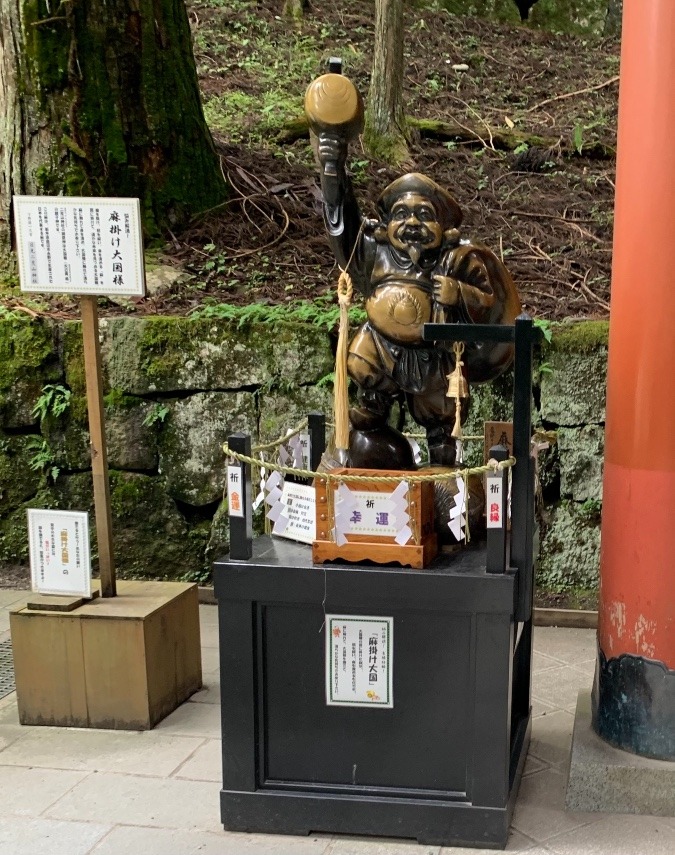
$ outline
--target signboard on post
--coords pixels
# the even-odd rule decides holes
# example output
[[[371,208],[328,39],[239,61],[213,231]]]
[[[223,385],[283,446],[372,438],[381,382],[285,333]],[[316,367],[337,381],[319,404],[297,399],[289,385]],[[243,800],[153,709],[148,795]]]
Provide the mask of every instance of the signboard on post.
[[[14,209],[21,290],[31,292],[110,296],[144,296],[145,290],[140,204],[138,199],[14,196]]]
[[[139,199],[125,198],[13,196],[21,290],[26,292],[75,294],[80,297],[97,537],[102,597],[116,596],[116,584],[113,551],[109,481],[104,425],[103,386],[99,337],[97,296],[145,296],[145,284],[142,233]]]
[[[41,594],[91,597],[91,568],[88,513],[82,512],[40,510],[28,510],[29,548],[32,590]]]

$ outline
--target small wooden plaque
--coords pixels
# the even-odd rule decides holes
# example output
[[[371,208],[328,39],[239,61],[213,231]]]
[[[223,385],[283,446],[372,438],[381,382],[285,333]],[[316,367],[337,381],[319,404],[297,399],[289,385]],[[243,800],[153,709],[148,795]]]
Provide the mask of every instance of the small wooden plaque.
[[[407,542],[402,545],[396,542],[396,535],[389,533],[381,535],[373,533],[362,534],[351,532],[345,534],[347,542],[339,545],[333,537],[337,483],[328,486],[326,479],[316,478],[315,482],[317,507],[316,528],[316,539],[313,544],[313,562],[320,563],[341,559],[354,563],[369,560],[379,564],[396,564],[421,569],[429,564],[437,553],[437,538],[434,528],[434,481],[423,482],[415,481],[409,482],[407,501],[408,524],[412,532]],[[364,481],[343,483],[353,492],[385,494],[393,493],[398,485],[393,482]],[[425,469],[413,473],[386,470],[338,469],[337,474],[405,477],[412,474],[430,474],[435,470]]]
[[[26,608],[30,610],[41,611],[69,612],[74,610],[98,597],[101,592],[97,589],[92,589],[90,598],[78,596],[34,594],[26,604]]]

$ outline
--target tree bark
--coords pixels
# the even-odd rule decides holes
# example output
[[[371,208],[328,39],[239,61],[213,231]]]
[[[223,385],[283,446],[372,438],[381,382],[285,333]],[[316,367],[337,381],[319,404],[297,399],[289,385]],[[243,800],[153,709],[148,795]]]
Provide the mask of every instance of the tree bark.
[[[395,163],[401,163],[408,155],[402,94],[404,57],[403,52],[403,0],[375,0],[375,32],[373,66],[365,121],[364,140],[366,150],[373,155]]]
[[[11,229],[11,195],[24,193],[96,196],[139,196],[147,234],[155,234],[167,227],[177,228],[193,214],[223,200],[226,186],[202,111],[187,14],[182,0],[0,0],[0,241]]]

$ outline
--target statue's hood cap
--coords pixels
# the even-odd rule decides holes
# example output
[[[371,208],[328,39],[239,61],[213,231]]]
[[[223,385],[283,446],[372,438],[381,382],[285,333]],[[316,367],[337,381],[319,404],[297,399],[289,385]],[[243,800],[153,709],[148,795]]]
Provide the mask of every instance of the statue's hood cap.
[[[386,215],[396,200],[406,193],[417,193],[426,197],[433,203],[441,222],[445,228],[457,228],[462,222],[462,212],[454,197],[430,178],[420,173],[408,173],[389,184],[380,195],[377,204],[382,215]]]

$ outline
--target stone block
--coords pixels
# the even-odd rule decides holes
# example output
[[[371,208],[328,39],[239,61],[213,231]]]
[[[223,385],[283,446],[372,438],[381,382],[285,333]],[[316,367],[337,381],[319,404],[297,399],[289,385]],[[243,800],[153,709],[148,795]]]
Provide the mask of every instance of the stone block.
[[[536,580],[540,587],[547,590],[562,591],[572,588],[595,589],[598,583],[599,565],[600,529],[599,504],[591,500],[585,505],[567,501],[563,501],[548,511],[549,518],[541,542]]]
[[[290,429],[294,429],[307,414],[314,411],[326,413],[327,421],[332,420],[333,400],[332,386],[302,386],[288,391],[279,391],[261,392],[259,396],[260,417],[259,422],[259,434],[261,443],[269,442],[282,436]],[[327,427],[327,437],[333,429]]]
[[[150,393],[195,390],[233,390],[268,384],[276,379],[293,386],[318,380],[334,368],[329,335],[310,325],[285,323],[278,323],[273,326],[261,325],[240,329],[236,324],[222,320],[158,317],[147,319],[116,318],[102,321],[102,357],[108,384],[129,394],[142,395]]]
[[[618,749],[601,739],[591,727],[591,690],[584,690],[579,693],[576,711],[566,795],[566,807],[570,810],[596,811],[664,816],[675,816],[675,763],[647,758]]]
[[[222,495],[225,485],[226,460],[222,448],[229,434],[239,431],[254,433],[257,421],[255,395],[249,392],[202,392],[168,403],[169,413],[158,440],[159,450],[159,471],[166,479],[167,490],[172,497],[195,506],[202,506],[215,501]]]
[[[577,502],[591,500],[602,501],[602,480],[604,456],[604,427],[597,425],[589,425],[579,428],[559,428],[557,434],[560,463],[560,492],[562,497],[571,498]]]
[[[608,325],[604,322],[587,322],[583,324],[570,324],[555,332],[552,344],[546,348],[541,361],[547,363],[548,370],[541,373],[540,417],[545,422],[567,427],[604,423],[607,362],[607,345]]]

